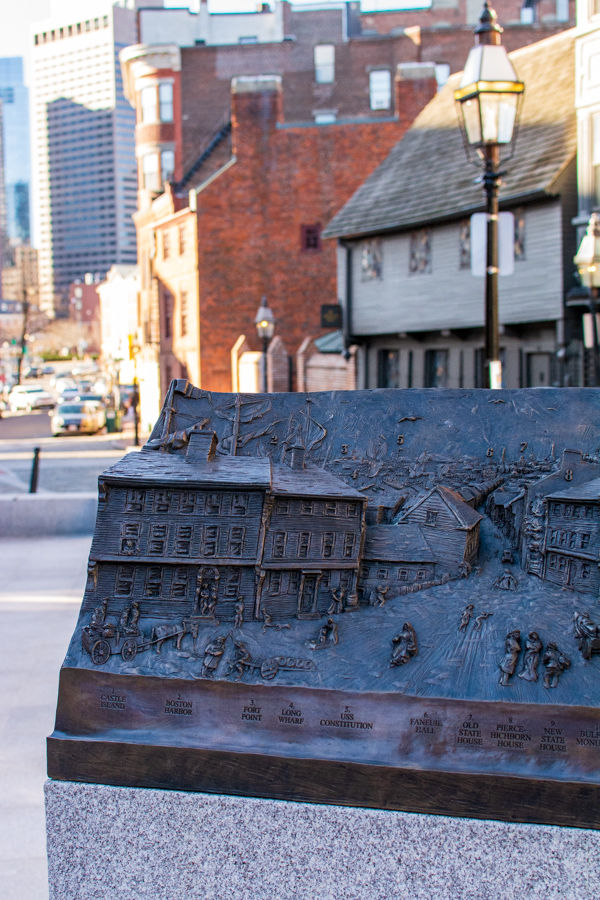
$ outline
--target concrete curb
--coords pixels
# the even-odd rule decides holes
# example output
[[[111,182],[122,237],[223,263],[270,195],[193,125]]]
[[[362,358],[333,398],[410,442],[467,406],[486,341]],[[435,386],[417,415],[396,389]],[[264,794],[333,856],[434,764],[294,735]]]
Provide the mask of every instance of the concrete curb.
[[[55,493],[46,492],[35,494],[0,494],[0,537],[25,537],[67,535],[84,535],[93,534],[97,510],[97,494],[93,492],[69,493]]]

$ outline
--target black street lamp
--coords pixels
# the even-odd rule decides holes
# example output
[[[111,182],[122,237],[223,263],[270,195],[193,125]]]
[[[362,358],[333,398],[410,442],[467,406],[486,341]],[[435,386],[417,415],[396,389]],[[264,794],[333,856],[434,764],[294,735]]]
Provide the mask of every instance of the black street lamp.
[[[503,173],[499,169],[502,148],[511,148],[525,84],[519,81],[505,48],[501,44],[502,28],[496,23],[497,15],[486,0],[476,33],[476,45],[470,51],[459,88],[453,93],[460,112],[460,121],[468,158],[483,167],[483,185],[486,196],[487,234],[485,297],[485,352],[489,388],[499,388],[503,385],[500,357],[498,319],[498,193]],[[511,152],[503,158],[510,158]]]
[[[262,342],[263,352],[263,392],[268,393],[267,374],[267,352],[270,341],[274,335],[275,323],[273,312],[268,305],[266,296],[263,296],[255,318],[255,322],[258,338]]]
[[[574,260],[579,272],[581,284],[589,290],[589,308],[591,316],[591,328],[593,359],[593,374],[594,386],[600,386],[600,357],[598,335],[597,303],[600,284],[600,219],[596,213],[592,213],[586,233],[582,240]]]

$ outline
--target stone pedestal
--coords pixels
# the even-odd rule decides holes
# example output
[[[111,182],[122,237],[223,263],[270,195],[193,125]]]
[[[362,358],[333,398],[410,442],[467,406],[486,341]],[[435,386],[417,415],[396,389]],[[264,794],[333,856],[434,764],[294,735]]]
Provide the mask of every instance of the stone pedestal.
[[[600,895],[600,831],[448,817],[218,795],[50,781],[46,782],[46,797],[50,900],[296,900],[490,900],[596,900]]]

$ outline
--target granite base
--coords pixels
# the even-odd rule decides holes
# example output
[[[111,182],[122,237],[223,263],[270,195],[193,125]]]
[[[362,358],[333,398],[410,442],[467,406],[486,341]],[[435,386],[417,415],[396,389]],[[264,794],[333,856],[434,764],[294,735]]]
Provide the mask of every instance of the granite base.
[[[529,900],[597,900],[600,895],[600,831],[279,801],[243,797],[53,781],[46,782],[46,802],[50,900],[318,900],[387,900],[404,897],[414,900]]]

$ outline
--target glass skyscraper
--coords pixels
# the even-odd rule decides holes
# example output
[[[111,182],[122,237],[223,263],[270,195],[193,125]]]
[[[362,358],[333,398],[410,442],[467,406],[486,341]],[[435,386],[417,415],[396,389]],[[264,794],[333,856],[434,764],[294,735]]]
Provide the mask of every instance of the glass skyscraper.
[[[136,209],[137,173],[135,154],[135,112],[124,98],[118,52],[137,40],[135,3],[128,0],[115,4],[107,1],[79,4],[79,17],[66,15],[36,24],[33,35],[32,76],[34,143],[34,207],[36,243],[39,251],[40,305],[46,312],[60,316],[68,313],[68,286],[89,271],[104,276],[113,264],[134,264],[136,260],[136,236],[132,216]]]
[[[6,237],[13,243],[27,242],[30,237],[30,155],[28,90],[23,82],[23,60],[19,57],[0,58],[0,99],[2,103],[2,133],[4,180],[4,203],[6,220],[2,224],[6,230]]]

